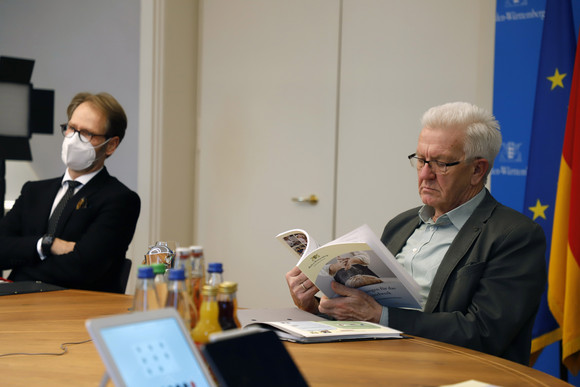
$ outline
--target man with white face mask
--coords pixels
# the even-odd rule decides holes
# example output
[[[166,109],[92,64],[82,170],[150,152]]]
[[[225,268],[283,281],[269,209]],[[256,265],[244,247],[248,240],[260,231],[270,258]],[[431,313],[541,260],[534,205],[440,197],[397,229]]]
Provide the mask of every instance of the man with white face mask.
[[[26,183],[10,212],[0,220],[0,270],[11,269],[9,279],[15,281],[34,280],[70,288],[106,291],[118,291],[118,279],[128,246],[132,240],[140,210],[140,200],[138,195],[108,173],[104,165],[106,159],[114,153],[124,136],[127,124],[127,118],[121,105],[109,94],[78,93],[67,107],[68,122],[60,126],[64,137],[60,156],[67,168],[63,177],[53,179]]]

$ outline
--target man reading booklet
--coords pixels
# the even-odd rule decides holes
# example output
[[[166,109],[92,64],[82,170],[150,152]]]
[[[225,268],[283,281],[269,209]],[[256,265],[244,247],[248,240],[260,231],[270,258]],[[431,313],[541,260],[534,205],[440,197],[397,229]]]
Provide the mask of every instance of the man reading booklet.
[[[422,117],[422,127],[415,152],[408,157],[417,174],[419,194],[424,206],[405,211],[388,222],[380,239],[419,288],[419,308],[380,305],[375,298],[359,288],[346,286],[341,283],[345,273],[330,283],[331,291],[341,296],[316,298],[319,288],[297,265],[285,277],[294,302],[302,310],[329,315],[338,320],[357,320],[375,322],[410,334],[470,348],[528,365],[531,345],[531,331],[546,281],[545,254],[546,245],[545,236],[540,226],[525,216],[497,202],[484,186],[502,143],[499,125],[491,113],[469,103],[457,102],[431,108]],[[360,266],[361,275],[373,276]]]

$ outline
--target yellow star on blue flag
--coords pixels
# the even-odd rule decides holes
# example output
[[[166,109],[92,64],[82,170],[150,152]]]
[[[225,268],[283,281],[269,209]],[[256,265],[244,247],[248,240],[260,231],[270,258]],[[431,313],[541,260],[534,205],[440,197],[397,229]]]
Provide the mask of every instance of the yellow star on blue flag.
[[[533,212],[533,220],[536,220],[536,218],[540,217],[546,220],[545,211],[549,206],[550,205],[542,205],[539,199],[537,199],[536,205],[528,208]]]
[[[563,81],[562,83],[563,78],[568,74],[566,73],[560,74],[558,68],[556,68],[553,76],[548,77],[546,78],[552,82],[551,89],[552,90],[556,87],[558,86],[564,88]]]

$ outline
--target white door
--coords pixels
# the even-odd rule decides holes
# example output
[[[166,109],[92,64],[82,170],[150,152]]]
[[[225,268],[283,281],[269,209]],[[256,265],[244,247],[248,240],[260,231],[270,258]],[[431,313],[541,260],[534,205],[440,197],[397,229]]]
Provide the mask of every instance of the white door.
[[[335,160],[339,11],[339,2],[332,0],[273,1],[269,0],[237,1],[211,1],[201,1],[201,25],[198,159],[199,173],[195,240],[204,246],[206,262],[224,262],[224,279],[239,282],[238,303],[245,307],[278,307],[292,304],[283,275],[297,262],[275,238],[276,234],[291,228],[305,228],[323,242],[330,241],[333,222]],[[320,201],[315,205],[293,202],[293,197],[304,197],[316,194]]]
[[[421,204],[418,193],[416,174],[406,157],[415,151],[422,113],[430,107],[452,101],[467,101],[491,110],[492,106],[495,12],[495,1],[483,0],[440,0],[434,1],[412,0],[344,0],[342,21],[338,161],[337,171],[336,234],[340,236],[365,222],[380,236],[387,221],[402,211]]]
[[[421,115],[428,107],[451,101],[466,100],[490,109],[492,101],[494,18],[495,3],[485,0],[395,1],[375,0],[211,1],[202,1],[201,20],[201,51],[199,125],[199,173],[195,240],[204,245],[208,261],[222,261],[225,266],[225,278],[239,283],[239,305],[246,307],[279,307],[291,304],[283,275],[296,263],[274,238],[277,233],[290,228],[305,228],[322,244],[366,222],[379,236],[386,221],[398,213],[420,203],[416,186],[416,176],[405,157],[415,150]],[[292,202],[290,198],[316,194],[321,201],[315,206]]]

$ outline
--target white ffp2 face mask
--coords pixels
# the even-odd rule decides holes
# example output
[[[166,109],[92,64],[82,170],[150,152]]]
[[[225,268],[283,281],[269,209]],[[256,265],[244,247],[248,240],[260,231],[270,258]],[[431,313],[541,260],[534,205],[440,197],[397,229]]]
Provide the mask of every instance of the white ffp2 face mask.
[[[61,158],[64,164],[69,168],[75,171],[81,171],[90,167],[96,161],[96,153],[95,149],[106,144],[110,139],[107,140],[96,147],[93,147],[91,143],[82,142],[76,133],[71,137],[65,137],[63,141],[61,153]]]

